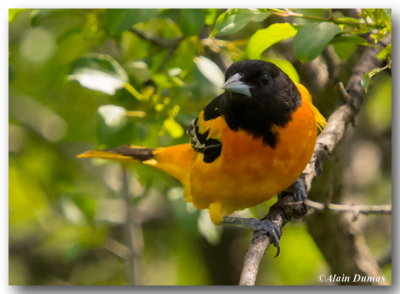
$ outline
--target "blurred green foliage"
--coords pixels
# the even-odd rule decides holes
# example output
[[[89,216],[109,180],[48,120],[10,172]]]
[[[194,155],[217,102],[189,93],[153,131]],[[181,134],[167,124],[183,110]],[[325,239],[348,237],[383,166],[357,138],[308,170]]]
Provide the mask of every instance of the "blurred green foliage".
[[[147,166],[124,167],[102,160],[79,160],[74,157],[84,150],[130,144],[156,147],[188,142],[185,130],[197,113],[211,99],[220,93],[220,86],[224,79],[224,64],[248,58],[259,58],[278,64],[293,80],[303,82],[296,65],[277,45],[292,44],[291,53],[297,61],[308,62],[316,59],[330,43],[342,63],[348,62],[361,46],[373,46],[364,39],[367,32],[377,45],[391,29],[390,10],[364,9],[359,18],[345,16],[344,11],[325,9],[312,10],[248,9],[73,9],[9,9],[9,97],[10,112],[9,127],[9,196],[10,284],[27,285],[122,285],[130,283],[152,285],[188,285],[237,284],[250,233],[229,229],[222,229],[211,224],[206,213],[184,203],[179,182]],[[258,284],[281,285],[301,285],[318,284],[317,274],[329,272],[329,268],[303,225],[287,225],[282,242],[282,252],[280,258],[271,258],[269,251],[260,271]],[[361,127],[373,129],[373,133],[361,132],[364,141],[380,138],[379,150],[387,150],[391,124],[391,78],[386,72],[391,66],[391,45],[381,50],[380,58],[387,60],[385,67],[366,74],[363,86],[374,85],[360,120]],[[384,164],[389,159],[379,157],[379,179],[361,187],[373,204],[390,202],[390,192],[386,188],[390,179],[390,168]],[[133,267],[129,268],[128,208],[132,213],[136,226],[133,243],[138,253]],[[244,215],[261,217],[265,214],[270,203],[244,211]],[[129,196],[123,199],[123,169],[128,168]],[[380,255],[383,244],[372,244],[375,253]],[[325,105],[324,97],[315,96],[317,105]],[[377,203],[371,191],[378,193],[385,191]],[[369,81],[377,73],[376,83]]]

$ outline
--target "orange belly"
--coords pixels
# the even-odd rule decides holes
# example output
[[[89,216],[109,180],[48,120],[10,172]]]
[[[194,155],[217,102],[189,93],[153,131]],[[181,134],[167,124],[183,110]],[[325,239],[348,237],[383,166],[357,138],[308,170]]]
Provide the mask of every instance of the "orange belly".
[[[244,131],[232,131],[226,125],[223,129],[221,138],[223,142],[221,156],[211,163],[204,163],[202,154],[198,155],[190,173],[188,198],[198,209],[210,208],[210,214],[214,222],[218,223],[224,214],[229,214],[236,210],[239,210],[256,205],[269,199],[289,187],[299,176],[304,169],[311,157],[313,152],[317,134],[317,128],[314,116],[309,104],[306,102],[292,114],[292,120],[283,128],[276,129],[279,134],[277,146],[273,148],[263,143],[261,139],[256,139]]]

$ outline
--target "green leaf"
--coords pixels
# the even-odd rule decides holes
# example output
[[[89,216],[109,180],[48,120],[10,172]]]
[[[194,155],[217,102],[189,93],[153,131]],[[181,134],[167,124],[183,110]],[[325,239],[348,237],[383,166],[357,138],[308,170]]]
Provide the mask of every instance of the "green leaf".
[[[310,23],[305,25],[299,30],[294,39],[294,52],[298,59],[303,62],[308,62],[312,60],[318,56],[334,37],[342,31],[337,25],[331,23],[325,22],[319,23]]]
[[[299,83],[300,81],[299,75],[298,74],[292,63],[291,63],[285,59],[274,59],[264,58],[264,60],[272,63],[276,65],[277,66],[290,77],[292,81]]]
[[[89,54],[77,60],[72,66],[68,79],[78,81],[80,85],[89,89],[103,92],[110,95],[114,94],[116,90],[123,88],[128,81],[128,77],[124,70],[119,64],[118,62],[108,55],[100,54]]]
[[[378,73],[385,69],[386,68],[376,68],[367,72],[363,77],[361,81],[361,84],[364,89],[365,92],[367,93],[370,81],[371,81],[372,77],[376,75]]]
[[[117,34],[129,29],[134,25],[138,23],[147,21],[159,14],[159,9],[107,9],[105,15],[105,20],[104,20],[106,28],[111,34]]]
[[[274,44],[285,39],[293,37],[297,33],[297,29],[292,26],[291,24],[287,23],[275,23],[264,29],[259,30],[251,36],[246,49],[246,52],[249,59],[258,59],[264,51]]]
[[[225,78],[224,74],[216,64],[211,60],[203,56],[199,56],[201,57],[195,57],[194,61],[197,67],[201,73],[204,77],[217,87],[221,87],[224,82]]]
[[[390,44],[384,48],[377,54],[377,58],[383,60],[385,60],[390,54],[391,56],[391,44]]]
[[[341,33],[334,36],[334,37],[330,42],[330,44],[345,43],[350,43],[360,45],[369,45],[369,43],[363,38],[357,35],[352,34],[348,33]]]
[[[205,22],[206,25],[212,27],[215,22],[218,15],[219,9],[205,9],[206,13]]]
[[[335,36],[330,42],[333,46],[337,55],[343,60],[345,60],[350,57],[357,47],[357,45],[369,46],[369,43],[363,38],[357,35],[348,33],[340,33]]]
[[[367,16],[377,25],[389,28],[390,30],[391,26],[391,9],[362,9],[362,15],[366,15]]]
[[[267,18],[271,14],[266,12],[262,12],[256,9],[229,9],[223,13],[217,18],[216,23],[212,32],[209,36],[223,36],[235,33],[246,26],[250,21],[258,22],[262,21]]]
[[[338,56],[341,60],[346,60],[353,54],[357,47],[357,45],[352,43],[336,43],[332,44],[335,51]]]
[[[202,9],[181,9],[180,12],[180,27],[184,36],[189,37],[189,36],[198,35],[203,27],[205,22],[206,12]]]

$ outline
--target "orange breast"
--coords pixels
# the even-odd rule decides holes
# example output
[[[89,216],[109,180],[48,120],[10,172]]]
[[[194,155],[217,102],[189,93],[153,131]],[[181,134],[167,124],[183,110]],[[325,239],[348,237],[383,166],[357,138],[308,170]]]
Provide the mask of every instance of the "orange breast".
[[[190,175],[190,199],[197,208],[210,208],[211,219],[217,224],[224,214],[229,214],[236,210],[239,210],[256,205],[269,199],[284,190],[296,180],[303,170],[310,159],[313,152],[317,134],[317,127],[313,112],[310,105],[307,101],[303,101],[303,105],[298,108],[292,115],[292,120],[282,128],[275,128],[279,135],[275,149],[263,143],[261,139],[256,139],[244,131],[233,131],[229,129],[221,116],[219,123],[224,124],[221,135],[222,143],[222,149],[221,156],[211,163],[204,163],[202,159],[203,155],[199,154],[192,168]]]

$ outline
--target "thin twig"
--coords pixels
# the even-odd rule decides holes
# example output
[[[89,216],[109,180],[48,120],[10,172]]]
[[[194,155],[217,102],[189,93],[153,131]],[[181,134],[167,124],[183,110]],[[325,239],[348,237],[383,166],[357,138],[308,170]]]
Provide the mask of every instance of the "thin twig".
[[[348,103],[351,99],[350,95],[349,95],[344,86],[342,82],[340,80],[337,85],[338,90],[339,94],[339,98],[341,98],[343,102]]]
[[[138,30],[134,28],[131,28],[130,31],[140,38],[149,42],[152,43],[152,44],[162,48],[170,48],[176,41],[175,39],[171,40],[169,39],[165,39],[161,37],[153,35],[148,34]]]
[[[300,13],[296,13],[288,9],[271,9],[273,12],[274,10],[273,14],[284,17],[294,17],[311,20],[322,22],[331,22],[337,24],[348,25],[346,26],[360,27],[365,26],[370,28],[374,28],[378,29],[383,28],[382,26],[374,23],[369,23],[365,21],[364,23],[358,23],[354,21],[348,21],[340,19],[336,19],[333,17],[322,17],[318,16],[306,15]]]
[[[364,52],[355,66],[351,76],[347,84],[347,92],[350,98],[348,102],[342,105],[332,113],[323,132],[319,135],[313,155],[309,163],[303,173],[307,190],[309,193],[312,181],[320,174],[321,170],[320,166],[324,160],[333,150],[342,138],[348,125],[354,118],[360,109],[364,96],[364,91],[360,82],[364,74],[368,71],[379,66],[380,62],[376,57],[379,49],[372,47],[368,47]],[[269,238],[265,239],[259,238],[254,234],[247,251],[252,253],[246,254],[241,276],[241,285],[254,285],[256,280],[259,265],[264,253],[268,248],[270,243]],[[281,220],[289,220],[294,217],[293,211],[289,209],[292,205],[285,205],[289,198],[294,199],[290,195],[281,198],[272,206],[266,217],[271,221],[278,220],[277,225],[280,230],[287,221],[278,221]],[[272,209],[279,206],[280,210]]]
[[[334,211],[341,212],[347,212],[355,214],[366,214],[364,215],[373,214],[392,214],[392,205],[368,205],[338,204],[328,203],[330,204],[325,204],[313,201],[309,199],[305,199],[305,203],[308,207],[319,210],[329,209]]]

